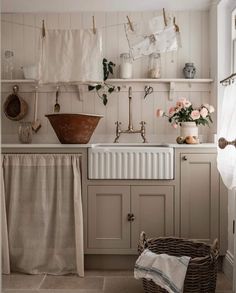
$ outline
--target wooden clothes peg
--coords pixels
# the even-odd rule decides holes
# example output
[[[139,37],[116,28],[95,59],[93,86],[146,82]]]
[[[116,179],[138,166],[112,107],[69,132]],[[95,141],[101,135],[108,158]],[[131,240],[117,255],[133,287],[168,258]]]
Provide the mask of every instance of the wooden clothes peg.
[[[130,27],[131,31],[134,31],[133,25],[128,15],[127,17],[128,23]]]
[[[173,21],[173,23],[175,27],[175,31],[177,32],[181,31],[179,29],[179,27],[176,23],[176,19],[174,16]]]
[[[43,19],[42,21],[42,37],[44,38],[46,35],[45,23]]]
[[[93,33],[96,34],[96,29],[95,22],[95,18],[96,17],[92,16],[93,28]]]
[[[165,8],[163,8],[163,16],[165,28],[167,25],[167,20],[165,10]]]

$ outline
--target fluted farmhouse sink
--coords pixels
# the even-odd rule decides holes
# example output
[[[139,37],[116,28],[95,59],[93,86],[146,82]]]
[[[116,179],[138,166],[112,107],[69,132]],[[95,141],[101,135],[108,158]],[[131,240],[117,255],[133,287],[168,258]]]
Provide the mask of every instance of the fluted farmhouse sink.
[[[127,148],[133,147],[131,148],[136,147],[148,148],[153,147],[169,147],[170,145],[166,143],[155,144],[145,143],[114,143],[112,144],[102,143],[100,144],[96,144],[92,147],[98,148],[96,147],[103,148],[107,147],[112,148],[120,148],[129,147]]]
[[[88,175],[89,179],[157,179],[161,180],[170,179],[174,179],[174,148],[167,145],[159,144],[99,144],[88,149]]]

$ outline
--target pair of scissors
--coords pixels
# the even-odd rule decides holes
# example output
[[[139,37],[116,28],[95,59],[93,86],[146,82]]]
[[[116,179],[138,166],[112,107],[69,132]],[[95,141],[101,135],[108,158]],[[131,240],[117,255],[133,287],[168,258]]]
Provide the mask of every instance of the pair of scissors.
[[[153,87],[151,86],[145,86],[144,90],[145,94],[144,95],[144,99],[148,96],[146,95],[151,95],[149,94],[153,93]]]

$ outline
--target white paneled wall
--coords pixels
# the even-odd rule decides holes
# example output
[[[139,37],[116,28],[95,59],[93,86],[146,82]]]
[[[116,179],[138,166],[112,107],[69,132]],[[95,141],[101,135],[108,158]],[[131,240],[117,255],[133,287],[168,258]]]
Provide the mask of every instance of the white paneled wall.
[[[92,16],[94,14],[97,28],[102,28],[104,56],[119,65],[119,53],[128,52],[128,45],[124,31],[123,23],[126,22],[126,14],[134,21],[141,21],[160,14],[159,10],[151,12],[92,12],[53,14],[2,14],[1,22],[2,38],[2,53],[7,49],[13,50],[15,55],[15,78],[23,78],[21,66],[37,63],[38,45],[40,37],[40,28],[44,18],[47,29],[64,28],[90,28],[92,24]],[[182,47],[176,52],[161,54],[162,78],[183,78],[182,70],[186,62],[194,62],[197,68],[197,78],[208,78],[210,73],[209,62],[209,40],[208,29],[209,15],[208,11],[179,11],[174,14],[181,31]],[[94,92],[87,92],[86,88],[82,86],[82,100],[79,100],[77,90],[71,87],[62,87],[59,99],[62,112],[78,112],[103,114],[104,116],[95,132],[95,136],[108,137],[113,138],[115,131],[115,121],[120,120],[126,128],[128,119],[128,107],[127,88],[122,88],[122,92],[112,94],[109,98],[108,106],[104,107],[101,101]],[[144,119],[147,123],[147,133],[149,137],[155,135],[160,136],[171,136],[176,137],[176,130],[172,129],[167,120],[155,118],[155,111],[157,107],[167,110],[173,103],[168,100],[168,85],[155,85],[154,92],[144,100],[144,85],[132,84],[134,97],[133,105],[134,109],[134,126],[139,128],[139,122]],[[39,117],[43,126],[34,137],[34,142],[57,142],[55,135],[44,115],[53,111],[53,106],[55,102],[55,87],[40,88],[39,103]],[[184,96],[191,99],[193,103],[197,105],[210,100],[210,85],[189,86],[182,84],[175,93],[174,101],[179,97]],[[3,142],[17,142],[17,135],[18,123],[8,120],[3,113],[2,118],[2,126]],[[29,104],[30,110],[25,120],[33,120],[33,86],[29,85],[25,86],[20,85],[21,95]],[[134,77],[147,78],[148,60],[147,57],[134,61]],[[10,85],[2,85],[2,103],[12,89]],[[201,128],[200,133],[206,135],[210,131],[206,128]],[[119,66],[115,67],[114,77],[119,77]]]

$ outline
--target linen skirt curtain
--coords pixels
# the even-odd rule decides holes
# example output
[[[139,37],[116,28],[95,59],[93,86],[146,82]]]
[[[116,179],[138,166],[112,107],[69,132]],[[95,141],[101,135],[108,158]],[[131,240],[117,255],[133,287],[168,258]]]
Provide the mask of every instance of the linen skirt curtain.
[[[48,154],[11,154],[2,156],[2,214],[2,269],[3,273],[8,273],[16,271],[32,274],[38,274],[45,273],[58,275],[77,272],[79,276],[84,276],[83,229],[81,190],[80,159],[80,155]]]

